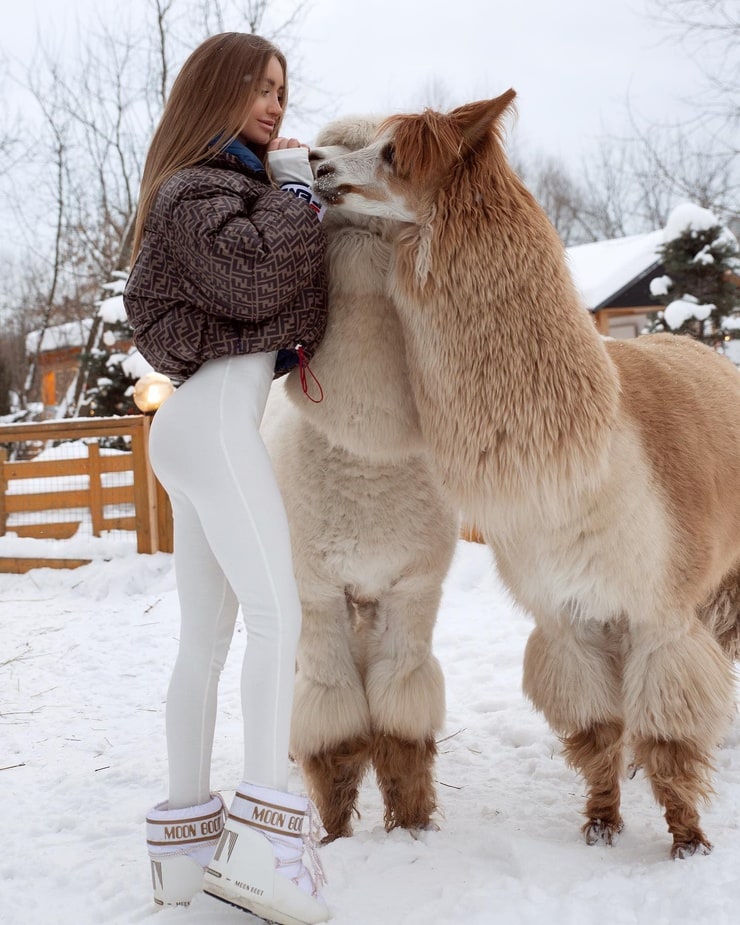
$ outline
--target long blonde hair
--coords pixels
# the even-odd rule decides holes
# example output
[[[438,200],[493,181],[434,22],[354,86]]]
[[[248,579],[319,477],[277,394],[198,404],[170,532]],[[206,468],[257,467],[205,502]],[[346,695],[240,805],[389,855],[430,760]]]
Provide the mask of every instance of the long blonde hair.
[[[288,94],[287,64],[284,55],[266,39],[254,34],[230,32],[213,35],[192,52],[175,79],[161,118],[153,137],[145,163],[140,190],[131,259],[132,264],[140,248],[145,224],[152,204],[163,183],[176,172],[217,154],[236,138],[244,122],[250,103],[256,97],[271,58],[276,57],[283,69],[284,87],[282,106],[284,113]],[[251,145],[258,157],[264,161],[267,146]],[[282,115],[274,126],[273,138],[279,133]]]

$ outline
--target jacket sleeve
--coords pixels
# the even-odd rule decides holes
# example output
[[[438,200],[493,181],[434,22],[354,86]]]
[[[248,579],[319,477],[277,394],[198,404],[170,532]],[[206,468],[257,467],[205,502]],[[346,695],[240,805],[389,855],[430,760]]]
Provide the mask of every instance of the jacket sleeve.
[[[249,200],[227,186],[214,186],[205,193],[202,189],[191,197],[185,196],[174,203],[169,219],[167,234],[183,261],[182,269],[201,298],[203,311],[243,321],[261,322],[276,316],[294,305],[301,290],[310,285],[323,261],[325,238],[319,222],[308,206],[291,194],[265,186]]]

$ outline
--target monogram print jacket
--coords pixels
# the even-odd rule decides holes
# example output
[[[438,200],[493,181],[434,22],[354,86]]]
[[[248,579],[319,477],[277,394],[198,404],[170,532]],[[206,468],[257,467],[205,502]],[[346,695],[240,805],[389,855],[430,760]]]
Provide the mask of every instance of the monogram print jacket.
[[[296,346],[301,345],[308,360],[323,336],[326,324],[325,237],[313,209],[290,192],[277,190],[231,155],[225,154],[206,164],[182,169],[163,184],[149,212],[141,246],[124,291],[124,303],[138,349],[155,370],[179,382],[188,378],[208,359],[245,353],[279,351],[276,375],[286,371],[297,362]]]

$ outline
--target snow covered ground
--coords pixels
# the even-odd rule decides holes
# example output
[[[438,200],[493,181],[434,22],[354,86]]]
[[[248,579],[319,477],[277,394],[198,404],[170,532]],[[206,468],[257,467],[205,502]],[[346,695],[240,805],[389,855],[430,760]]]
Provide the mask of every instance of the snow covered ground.
[[[582,784],[563,762],[556,738],[523,698],[520,688],[522,653],[532,623],[506,599],[485,547],[461,541],[445,585],[435,645],[447,677],[448,711],[437,770],[441,808],[438,830],[414,839],[406,831],[384,832],[379,795],[372,779],[365,781],[355,835],[322,848],[334,925],[594,925],[670,925],[680,922],[726,925],[740,921],[740,719],[735,724],[718,758],[717,797],[702,817],[716,850],[709,856],[671,862],[669,835],[642,775],[624,783],[625,830],[617,847],[586,847],[579,834]],[[188,909],[157,910],[152,901],[143,832],[146,808],[165,796],[164,698],[179,631],[171,556],[141,556],[109,547],[104,558],[74,571],[39,570],[22,575],[0,575],[0,811],[5,839],[0,857],[0,924],[5,925],[131,925],[142,922],[164,925],[245,925],[252,917],[199,896]],[[238,630],[224,674],[212,783],[229,798],[240,777],[241,753],[238,675],[245,632]],[[301,789],[300,774],[293,769],[292,787]]]

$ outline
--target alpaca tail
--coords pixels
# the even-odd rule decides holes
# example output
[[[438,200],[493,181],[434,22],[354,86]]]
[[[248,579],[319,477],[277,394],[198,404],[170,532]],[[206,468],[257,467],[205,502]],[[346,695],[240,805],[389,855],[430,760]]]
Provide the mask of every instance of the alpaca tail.
[[[734,661],[740,658],[740,564],[726,575],[719,587],[698,607],[697,614],[717,640],[730,659]]]

